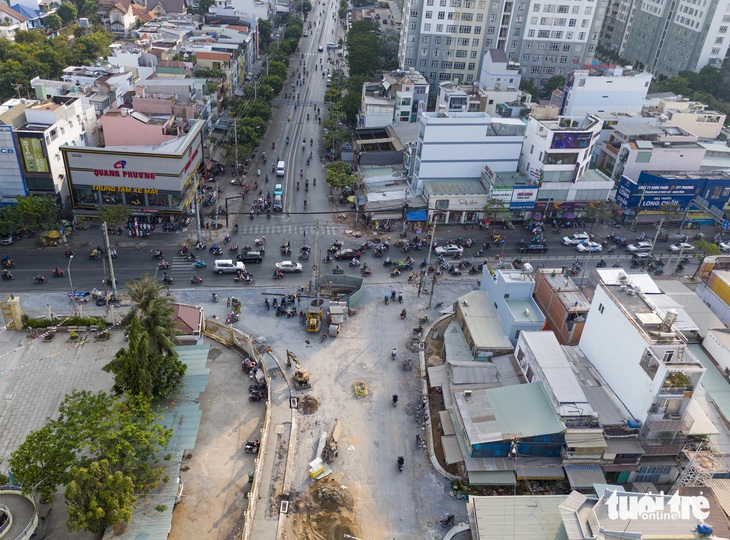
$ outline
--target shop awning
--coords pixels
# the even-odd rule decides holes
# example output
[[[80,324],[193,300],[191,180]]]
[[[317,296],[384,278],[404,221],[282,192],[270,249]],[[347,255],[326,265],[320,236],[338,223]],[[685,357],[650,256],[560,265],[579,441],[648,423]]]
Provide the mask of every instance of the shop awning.
[[[599,429],[593,430],[568,430],[565,434],[566,446],[573,448],[605,448],[607,445],[603,435],[603,431]]]
[[[516,480],[515,475],[513,471],[475,471],[468,473],[468,480],[470,485],[516,485]]]
[[[441,436],[441,442],[446,462],[448,465],[463,462],[464,458],[456,437],[457,436]]]
[[[565,474],[563,468],[558,459],[544,458],[521,458],[517,461],[516,470],[517,480],[561,480],[565,478]]]
[[[389,219],[398,220],[402,219],[402,212],[386,212],[370,211],[370,218],[373,220],[382,220]]]
[[[407,221],[411,221],[415,222],[422,221],[427,221],[427,210],[422,209],[420,210],[416,210],[408,211],[406,215]]]
[[[455,435],[455,432],[452,420],[448,411],[440,411],[439,415],[441,426],[442,431],[445,436]]]
[[[600,465],[596,464],[576,464],[574,465],[564,465],[564,469],[572,489],[581,490],[592,490],[594,484],[605,484],[606,480]]]

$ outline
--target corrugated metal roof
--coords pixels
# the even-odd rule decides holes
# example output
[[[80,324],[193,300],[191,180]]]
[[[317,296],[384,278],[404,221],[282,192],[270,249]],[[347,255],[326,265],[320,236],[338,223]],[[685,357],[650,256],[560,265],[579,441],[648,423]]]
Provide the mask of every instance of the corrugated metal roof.
[[[448,465],[463,462],[464,458],[462,453],[456,436],[453,435],[449,436],[441,436],[441,442],[446,462]]]
[[[604,437],[602,429],[587,429],[583,430],[575,429],[568,429],[565,434],[566,445],[570,447],[579,448],[605,448],[607,444]]]
[[[657,488],[653,483],[649,482],[634,482],[632,485],[632,491],[637,493],[654,494],[658,494],[659,490]]]
[[[509,539],[542,540],[568,540],[559,508],[566,495],[553,495],[537,496],[529,495],[527,496],[503,496],[473,497],[469,500],[474,509],[474,523],[475,533],[474,537],[483,540],[505,540]]]
[[[444,346],[444,351],[446,359],[450,362],[461,361],[469,361],[473,360],[474,356],[471,350],[462,330],[459,326],[457,321],[454,319],[449,324],[443,334]]]
[[[441,425],[441,429],[444,435],[447,436],[454,435],[455,433],[454,427],[450,416],[448,411],[440,411],[439,416]]]
[[[177,479],[179,475],[184,451],[194,448],[202,415],[198,402],[200,394],[205,390],[210,371],[206,366],[210,345],[196,345],[175,347],[180,359],[187,367],[182,387],[170,402],[175,405],[163,411],[164,416],[160,424],[173,429],[173,434],[161,455],[171,454],[171,459],[162,462],[163,470],[162,476],[171,478],[169,482],[160,482],[158,486],[144,497],[138,499],[131,522],[124,533],[115,536],[110,528],[105,533],[104,537],[125,540],[166,540],[170,529],[173,510],[177,493]],[[156,508],[160,505],[166,506],[165,512],[159,512]]]
[[[479,471],[477,472],[468,472],[468,480],[470,485],[515,485],[517,482],[513,471]],[[489,537],[481,537],[484,538],[491,538]]]
[[[716,502],[720,505],[726,515],[730,516],[730,479],[718,479],[714,478],[707,482],[708,486],[712,489]]]
[[[564,465],[565,472],[569,481],[571,488],[576,489],[593,489],[593,484],[605,484],[606,480],[600,465],[596,464],[577,464],[573,465]]]
[[[516,475],[518,480],[528,480],[532,479],[539,480],[547,480],[549,479],[560,480],[565,478],[565,474],[559,459],[555,458],[525,457],[519,457],[516,461]]]
[[[606,439],[607,446],[606,447],[605,453],[614,455],[619,454],[634,454],[643,455],[645,452],[637,438],[633,437],[626,437],[624,438],[610,438]]]
[[[706,371],[701,383],[718,410],[726,422],[730,422],[730,385],[723,375],[704,351],[700,345],[691,344],[686,346],[706,369]]]
[[[465,457],[464,461],[466,470],[470,472],[487,471],[515,471],[515,462],[513,459],[499,458],[475,458]]]
[[[512,351],[514,347],[505,333],[495,308],[489,299],[485,291],[472,291],[458,298],[458,309],[465,315],[464,320],[473,343],[476,349],[506,351]]]
[[[451,373],[451,380],[453,384],[492,384],[499,383],[499,376],[497,366],[491,363],[472,361],[466,362],[449,362],[449,366]]]
[[[448,387],[448,377],[446,367],[445,365],[436,366],[428,367],[427,370],[430,387]]]

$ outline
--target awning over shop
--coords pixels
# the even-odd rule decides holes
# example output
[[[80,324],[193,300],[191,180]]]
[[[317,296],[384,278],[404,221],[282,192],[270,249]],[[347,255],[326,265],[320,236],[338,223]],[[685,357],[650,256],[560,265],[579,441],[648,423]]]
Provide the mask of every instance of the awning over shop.
[[[571,448],[604,448],[608,445],[605,440],[601,429],[591,429],[589,430],[568,430],[565,434],[566,445]]]
[[[440,411],[439,415],[441,426],[442,431],[445,436],[455,435],[455,432],[452,420],[448,411]]]
[[[416,210],[408,211],[406,215],[407,221],[411,221],[415,222],[422,221],[427,221],[427,210],[422,209],[420,210]]]
[[[594,484],[605,484],[606,480],[600,465],[596,464],[577,464],[575,465],[564,465],[564,469],[572,489],[581,490],[592,490]]]
[[[565,478],[565,474],[559,460],[552,458],[521,458],[517,461],[516,470],[517,480],[561,480]]]
[[[477,471],[468,473],[468,480],[470,485],[515,485],[517,482],[513,471]]]
[[[388,219],[399,220],[403,217],[401,212],[391,213],[385,212],[369,211],[369,217],[373,220],[383,220]]]
[[[442,436],[441,441],[446,463],[450,465],[453,464],[463,462],[464,460],[457,438],[453,436]]]

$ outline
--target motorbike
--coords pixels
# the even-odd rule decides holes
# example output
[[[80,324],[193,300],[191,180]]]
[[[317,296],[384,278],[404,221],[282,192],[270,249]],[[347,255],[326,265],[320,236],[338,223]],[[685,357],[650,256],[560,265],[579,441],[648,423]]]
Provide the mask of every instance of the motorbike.
[[[14,277],[11,272],[6,271],[2,273],[2,279],[5,280],[10,280],[14,279]]]
[[[43,284],[46,282],[46,278],[44,276],[40,275],[36,275],[34,278],[34,283],[37,284]]]
[[[163,276],[162,281],[162,283],[166,285],[170,285],[174,284],[174,280],[171,278],[167,276]]]
[[[207,267],[207,263],[201,259],[197,259],[194,265],[195,268],[203,268]]]
[[[251,454],[257,454],[259,450],[260,444],[260,442],[261,441],[257,440],[252,442],[248,441],[245,446],[245,452]]]
[[[681,272],[682,271],[685,269],[684,265],[680,263],[676,265],[676,270]]]
[[[396,268],[390,272],[390,277],[397,277],[401,275],[401,274],[400,270]]]
[[[262,393],[258,393],[256,394],[251,394],[249,397],[249,401],[252,402],[256,402],[263,401],[264,397]]]
[[[690,258],[688,256],[684,256],[680,261],[681,264],[686,264],[690,263]]]
[[[462,275],[462,273],[458,266],[454,266],[449,269],[449,273],[454,276],[458,276]]]
[[[324,263],[328,263],[332,261],[334,259],[331,257],[332,256],[328,254],[327,256],[323,257],[322,262]]]
[[[423,326],[421,325],[417,326],[419,327],[415,327],[412,329],[413,335],[418,335],[422,334],[423,330]]]
[[[195,285],[204,283],[203,282],[203,279],[196,274],[191,279],[191,284]]]
[[[170,269],[171,265],[167,262],[163,260],[158,264],[159,269],[161,269],[165,270]]]
[[[283,279],[284,275],[282,272],[277,272],[275,271],[273,275],[273,279]]]
[[[397,353],[397,349],[394,348],[391,353],[392,360],[395,360],[396,358]]]
[[[471,275],[475,275],[480,273],[476,266],[472,266],[469,270],[468,274],[469,273]]]
[[[406,316],[406,311],[405,309],[401,311],[400,316],[401,319],[405,319],[407,315]]]
[[[163,252],[159,250],[156,250],[153,255],[153,258],[160,260],[163,260],[164,258]]]
[[[343,274],[344,272],[344,271],[338,264],[332,271],[333,274]]]
[[[364,276],[371,276],[372,274],[372,270],[369,268],[362,268],[361,271],[361,275]]]
[[[396,407],[397,405],[398,399],[398,395],[396,394],[397,395],[393,395],[392,400],[393,406]]]
[[[231,253],[236,253],[239,251],[239,247],[235,244],[234,244],[229,248],[228,252]]]
[[[605,260],[602,259],[597,263],[597,267],[600,268],[606,267],[607,264]]]
[[[65,275],[65,271],[57,267],[57,268],[54,269],[53,273],[54,277],[64,277]]]
[[[350,260],[349,266],[352,267],[358,267],[360,266],[360,262],[359,259],[355,259],[351,261]]]
[[[195,247],[195,249],[200,250],[206,249],[207,246],[206,243],[202,242],[198,242]]]
[[[440,520],[440,525],[441,523],[442,528],[446,528],[451,525],[453,525],[455,519],[454,515],[448,514],[446,517]]]
[[[64,252],[64,257],[68,257],[67,258],[74,255],[74,252],[70,249],[66,249]]]
[[[212,299],[214,303],[217,303],[218,301],[218,297],[217,293],[213,292],[212,295]]]
[[[429,322],[429,320],[428,316],[425,316],[418,319],[419,324],[424,324],[428,322]]]
[[[399,458],[398,456],[397,463],[399,472],[402,472],[404,467],[404,459],[401,455]]]

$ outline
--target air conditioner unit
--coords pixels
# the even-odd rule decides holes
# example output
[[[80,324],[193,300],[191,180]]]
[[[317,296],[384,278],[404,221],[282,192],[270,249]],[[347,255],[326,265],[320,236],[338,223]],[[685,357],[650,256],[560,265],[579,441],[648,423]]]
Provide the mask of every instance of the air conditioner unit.
[[[471,397],[472,393],[472,391],[470,390],[466,390],[465,389],[464,394],[465,399],[467,399]]]

